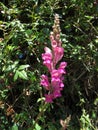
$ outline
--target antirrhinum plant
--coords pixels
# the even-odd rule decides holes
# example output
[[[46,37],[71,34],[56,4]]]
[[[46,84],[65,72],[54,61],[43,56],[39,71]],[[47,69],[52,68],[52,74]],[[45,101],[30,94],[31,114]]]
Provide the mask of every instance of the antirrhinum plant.
[[[45,52],[45,53],[42,54],[43,64],[44,65],[48,68],[48,71],[50,76],[44,75],[44,73],[41,77],[41,82],[40,84],[46,89],[47,93],[45,95],[45,101],[49,103],[52,103],[53,101],[53,99],[55,99],[59,97],[61,97],[61,91],[63,90],[64,86],[64,85],[63,81],[64,77],[63,75],[67,73],[66,72],[65,68],[67,65],[67,63],[65,62],[60,62],[60,61],[62,58],[64,54],[64,48],[62,47],[62,43],[60,37],[60,31],[61,33],[60,24],[59,15],[57,14],[55,14],[55,16],[53,28],[53,32],[50,33],[51,49],[47,47],[44,48]]]
[[[64,82],[63,84],[64,76],[62,75],[66,74],[66,72],[65,68],[67,65],[67,63],[65,62],[60,62],[60,61],[62,58],[64,54],[64,48],[61,46],[62,44],[60,37],[60,33],[61,31],[60,26],[59,15],[57,14],[55,14],[55,16],[53,28],[53,32],[50,33],[51,49],[47,47],[44,48],[45,52],[45,53],[42,54],[43,64],[44,65],[48,68],[48,71],[50,76],[48,76],[44,74],[41,75],[41,80],[40,84],[44,87],[47,92],[45,95],[45,101],[40,112],[35,120],[34,124],[33,125],[33,129],[34,129],[40,118],[42,114],[46,111],[47,105],[49,105],[49,103],[52,103],[54,99],[59,98],[57,97],[61,97],[61,91],[62,91],[64,87]],[[65,130],[65,127],[64,128]]]

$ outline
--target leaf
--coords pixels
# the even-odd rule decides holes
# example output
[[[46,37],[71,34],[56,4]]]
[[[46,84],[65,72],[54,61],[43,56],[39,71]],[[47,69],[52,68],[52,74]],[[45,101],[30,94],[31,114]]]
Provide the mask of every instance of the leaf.
[[[14,80],[15,82],[18,78],[18,71],[16,69],[16,72],[14,76]]]
[[[18,130],[18,126],[15,124],[13,125],[11,130]]]
[[[14,80],[15,82],[18,78],[19,76],[19,78],[27,80],[28,78],[27,74],[24,70],[20,71],[16,70],[16,72],[14,76]]]
[[[27,74],[23,69],[22,71],[18,71],[18,74],[20,78],[27,80],[28,78]]]
[[[10,65],[6,66],[3,67],[3,70],[4,72],[13,71],[15,72],[16,71],[16,67],[18,63],[18,61],[15,61],[12,65],[10,62]]]
[[[4,10],[8,10],[8,8],[1,2],[0,1],[0,6],[3,7]]]
[[[22,65],[17,69],[20,70],[24,70],[26,68],[30,67],[30,65]]]
[[[43,98],[40,98],[36,101],[38,102],[45,101],[45,97],[41,97]]]
[[[41,130],[41,128],[37,123],[35,126],[35,130]]]

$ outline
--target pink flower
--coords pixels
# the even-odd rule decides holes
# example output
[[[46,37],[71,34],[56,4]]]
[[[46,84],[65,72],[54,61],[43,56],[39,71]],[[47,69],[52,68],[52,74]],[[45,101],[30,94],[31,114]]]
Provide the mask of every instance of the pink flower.
[[[41,82],[40,83],[46,90],[50,90],[50,84],[48,80],[48,77],[46,75],[42,75],[41,78]]]
[[[47,47],[45,47],[45,53],[42,54],[43,63],[49,70],[50,71],[51,71],[53,66],[52,61],[52,54],[51,50]]]
[[[62,59],[64,53],[64,49],[61,47],[55,47],[54,49],[53,47],[54,57],[54,64],[56,65],[58,62],[59,61]]]
[[[52,78],[51,80],[51,84],[53,88],[53,90],[57,89],[62,90],[62,89],[64,86],[63,81],[62,83],[62,78]]]
[[[52,54],[48,53],[43,53],[42,55],[42,59],[45,60],[52,60]]]
[[[42,54],[42,59],[45,60],[52,60],[52,54],[51,49],[50,49],[47,47],[44,48],[45,52],[45,53]]]
[[[51,75],[52,78],[61,78],[63,73],[64,74],[65,74],[65,70],[60,68],[59,69],[55,70],[57,69],[52,70]]]
[[[56,40],[53,40],[52,39],[51,44],[53,48],[57,47],[57,41]]]
[[[45,94],[45,101],[49,103],[52,103],[53,101],[53,94]]]
[[[50,37],[51,43],[54,39],[54,37],[52,33],[51,32]]]
[[[53,93],[53,97],[54,99],[58,97],[61,97],[61,93],[60,90],[55,90]]]
[[[52,55],[52,52],[50,48],[46,47],[44,49],[46,54],[47,53],[48,53]]]
[[[59,68],[59,69],[63,69],[67,66],[67,62],[61,62]]]
[[[53,67],[52,62],[50,60],[46,60],[42,63],[49,69],[50,73]]]
[[[66,74],[65,68],[67,65],[67,63],[65,62],[61,62],[59,67],[58,70],[60,74]]]
[[[60,75],[58,70],[57,69],[53,69],[55,70],[52,70],[51,75],[52,78],[60,78]]]
[[[57,88],[61,88],[60,87],[61,80],[58,78],[52,78],[51,80],[51,84],[53,88],[53,90]]]
[[[56,36],[56,40],[58,40],[59,42],[60,38],[60,34],[57,34]]]

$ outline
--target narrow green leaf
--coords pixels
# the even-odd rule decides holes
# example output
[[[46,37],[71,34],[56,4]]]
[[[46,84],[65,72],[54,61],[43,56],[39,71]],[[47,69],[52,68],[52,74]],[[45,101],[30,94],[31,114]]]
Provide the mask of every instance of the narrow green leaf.
[[[14,81],[16,81],[18,79],[19,75],[17,69],[16,72],[14,76]]]
[[[24,70],[26,68],[31,67],[28,65],[22,65],[17,69],[20,70]]]

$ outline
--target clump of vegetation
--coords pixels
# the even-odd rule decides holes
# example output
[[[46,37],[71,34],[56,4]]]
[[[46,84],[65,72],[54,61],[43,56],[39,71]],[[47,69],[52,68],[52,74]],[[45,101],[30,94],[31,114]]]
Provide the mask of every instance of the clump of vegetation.
[[[0,66],[0,130],[26,130],[24,129],[33,130],[56,130],[60,129],[77,130],[94,130],[98,129],[98,91],[97,87],[98,85],[97,81],[98,77],[98,2],[89,0],[90,1],[78,0],[80,1],[72,0],[43,0],[45,1],[39,0],[12,0],[8,1],[1,1],[0,4]],[[61,35],[62,46],[64,49],[64,55],[61,61],[65,61],[69,64],[66,68],[67,74],[64,78],[64,88],[62,92],[61,90],[62,97],[53,100],[53,103],[49,103],[44,105],[44,95],[45,91],[40,84],[40,78],[42,74],[50,75],[45,73],[47,72],[45,65],[44,67],[41,55],[44,51],[44,47],[46,46],[50,47],[51,45],[49,37],[52,30],[54,19],[54,14],[59,14],[60,18],[60,27],[62,31],[60,35]]]

